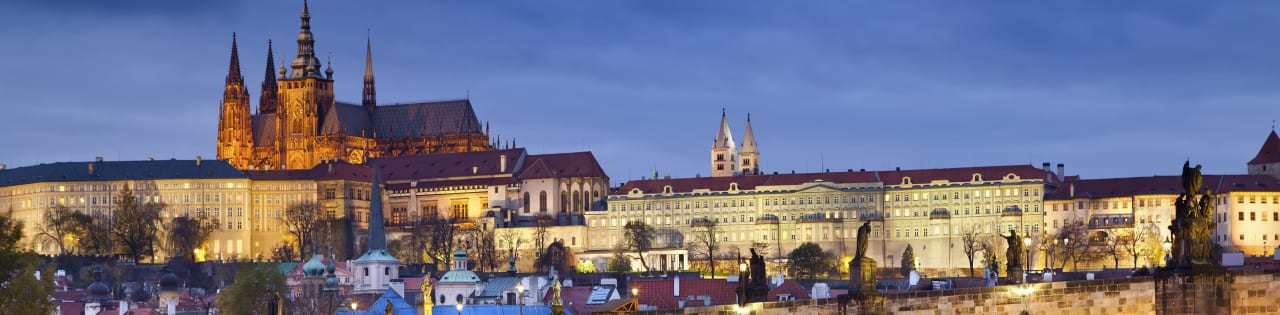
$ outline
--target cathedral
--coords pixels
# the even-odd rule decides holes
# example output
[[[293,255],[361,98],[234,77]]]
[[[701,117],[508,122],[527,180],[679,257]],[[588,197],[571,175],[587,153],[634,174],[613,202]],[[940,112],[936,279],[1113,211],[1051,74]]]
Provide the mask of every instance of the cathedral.
[[[339,159],[362,165],[367,158],[447,152],[488,151],[495,148],[488,134],[488,127],[481,125],[468,99],[385,105],[377,105],[372,64],[371,43],[367,42],[365,71],[361,104],[353,104],[335,101],[333,71],[330,66],[321,73],[322,64],[315,52],[315,40],[310,28],[309,6],[304,2],[301,18],[301,29],[298,35],[296,56],[288,66],[283,64],[276,70],[269,41],[266,68],[256,114],[250,111],[250,97],[241,73],[234,33],[229,67],[220,112],[217,142],[217,159],[226,161],[240,170],[309,169],[323,161]]]

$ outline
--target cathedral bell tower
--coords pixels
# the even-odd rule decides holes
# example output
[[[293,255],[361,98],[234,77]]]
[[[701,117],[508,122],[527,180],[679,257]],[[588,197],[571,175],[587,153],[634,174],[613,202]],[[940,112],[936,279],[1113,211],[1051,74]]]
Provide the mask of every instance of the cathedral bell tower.
[[[750,117],[748,113],[740,154],[740,165],[739,169],[742,174],[760,174],[760,153],[757,146],[752,127]]]
[[[724,111],[722,109],[722,119],[715,139],[711,151],[711,155],[712,177],[734,176],[738,174],[739,160],[738,150],[729,127]]]
[[[280,101],[277,114],[277,131],[280,136],[277,141],[281,165],[286,169],[306,169],[314,166],[320,161],[316,153],[320,126],[319,121],[325,111],[333,107],[334,99],[331,69],[325,75],[320,72],[321,62],[315,54],[313,33],[311,33],[309,9],[305,0],[301,18],[301,28],[297,41],[297,55],[291,63],[292,72],[278,80]]]
[[[225,83],[223,100],[221,104],[217,144],[217,159],[228,161],[234,168],[245,169],[249,165],[253,155],[253,149],[249,97],[240,70],[235,33],[233,39],[229,69]]]

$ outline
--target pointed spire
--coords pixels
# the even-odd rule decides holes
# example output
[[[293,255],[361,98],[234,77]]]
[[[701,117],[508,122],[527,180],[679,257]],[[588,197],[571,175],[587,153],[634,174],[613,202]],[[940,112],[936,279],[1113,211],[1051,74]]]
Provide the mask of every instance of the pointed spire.
[[[310,16],[307,2],[304,0],[304,7],[301,16],[301,27],[297,41],[298,45],[297,56],[292,62],[291,66],[293,69],[292,74],[292,78],[313,77],[320,78],[319,70],[320,66],[319,61],[314,52],[314,40],[310,25]]]
[[[259,114],[268,114],[275,113],[278,105],[278,86],[274,63],[274,55],[272,42],[269,38],[266,66],[264,77],[261,87],[259,106]]]
[[[371,113],[374,111],[376,104],[376,95],[375,82],[373,72],[371,46],[371,35],[367,35],[366,56],[366,65],[362,95],[362,104],[367,112]]]
[[[236,36],[236,33],[233,33],[233,40],[231,52],[229,71],[226,78],[226,83],[243,83],[243,78],[241,74],[240,69]]]
[[[724,110],[722,108],[722,119],[713,145],[713,149],[721,148],[736,149],[737,146],[733,138]]]
[[[380,175],[380,170],[375,159],[371,165],[373,174],[372,181],[372,189],[370,195],[369,230],[369,251],[378,250],[386,250],[386,245],[384,223],[383,218],[382,193]]]
[[[750,119],[750,115],[748,114],[743,137],[742,144],[740,152],[745,153],[754,153],[758,152],[753,132]]]
[[[326,73],[326,79],[328,80],[332,80],[332,76],[334,72],[332,68],[331,61],[331,51],[327,57],[325,75]]]

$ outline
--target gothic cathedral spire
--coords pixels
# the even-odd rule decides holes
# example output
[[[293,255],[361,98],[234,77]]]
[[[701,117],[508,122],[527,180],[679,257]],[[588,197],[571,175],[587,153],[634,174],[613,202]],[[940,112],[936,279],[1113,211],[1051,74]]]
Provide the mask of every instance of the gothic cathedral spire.
[[[320,62],[314,52],[314,37],[311,31],[309,10],[306,0],[304,0],[304,7],[301,16],[301,27],[297,41],[298,45],[297,56],[293,61],[291,65],[292,69],[292,78],[298,78],[309,77],[322,78],[320,75]]]
[[[715,139],[711,151],[712,177],[731,176],[738,174],[738,159],[739,157],[737,147],[732,135],[724,110],[722,108],[722,119]]]
[[[367,38],[366,55],[366,66],[364,78],[364,82],[362,96],[362,106],[367,110],[371,115],[376,105],[376,95],[373,71],[371,49],[371,39]]]
[[[371,196],[369,212],[369,238],[368,249],[370,252],[378,250],[386,251],[386,245],[384,223],[384,215],[381,197],[382,195],[380,172],[376,159],[371,165],[372,171],[372,187],[370,195]]]
[[[258,108],[259,114],[275,114],[278,104],[278,86],[274,63],[273,50],[271,41],[269,39],[266,65],[266,69],[263,81],[261,85],[260,99]]]
[[[218,135],[217,159],[226,160],[233,166],[240,169],[245,169],[249,165],[252,154],[252,145],[249,97],[240,70],[236,37],[234,33],[229,68],[224,88],[224,97],[221,105]]]
[[[748,114],[740,152],[740,165],[739,170],[744,174],[756,174],[760,173],[759,164],[760,155],[754,135],[749,114]]]

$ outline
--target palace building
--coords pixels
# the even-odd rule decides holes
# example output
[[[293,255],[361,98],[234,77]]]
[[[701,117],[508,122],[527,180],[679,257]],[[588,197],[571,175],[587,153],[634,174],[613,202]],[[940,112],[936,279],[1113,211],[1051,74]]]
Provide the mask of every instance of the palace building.
[[[229,67],[220,112],[217,142],[217,159],[227,161],[236,168],[243,170],[309,169],[323,161],[340,160],[362,165],[368,157],[394,156],[444,152],[488,151],[495,148],[488,135],[488,128],[480,123],[469,99],[380,105],[376,99],[371,42],[366,44],[366,64],[361,102],[357,104],[336,101],[332,66],[321,72],[322,64],[315,52],[315,39],[311,29],[309,8],[304,1],[301,17],[301,29],[298,35],[296,56],[287,67],[283,62],[277,71],[269,41],[264,75],[256,112],[251,110],[249,93],[241,72],[239,57],[234,34]]]
[[[588,236],[587,250],[577,256],[603,266],[614,247],[623,244],[623,226],[630,221],[642,221],[657,229],[656,249],[649,256],[651,268],[662,270],[686,269],[689,260],[703,260],[707,257],[691,257],[687,249],[701,229],[709,223],[717,225],[721,250],[768,246],[763,256],[779,259],[804,242],[814,242],[846,259],[853,255],[857,228],[864,222],[870,222],[872,229],[869,254],[884,267],[898,266],[896,258],[911,244],[923,268],[952,269],[967,265],[960,238],[965,231],[977,231],[985,235],[1006,234],[1012,229],[1023,235],[1038,234],[1043,228],[1042,199],[1060,180],[1060,174],[1028,165],[1020,165],[881,171],[854,170],[812,173],[766,174],[759,169],[759,154],[749,122],[741,153],[736,151],[724,114],[712,148],[712,177],[645,179],[626,182],[608,198],[608,208],[587,212]]]

